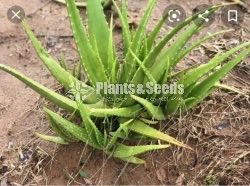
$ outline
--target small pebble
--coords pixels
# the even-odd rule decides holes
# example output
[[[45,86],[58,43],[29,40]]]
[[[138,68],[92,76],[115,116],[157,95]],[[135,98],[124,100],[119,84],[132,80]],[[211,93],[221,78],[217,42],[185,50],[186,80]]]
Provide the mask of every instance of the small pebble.
[[[222,130],[229,127],[230,125],[227,123],[223,123],[219,124],[215,126],[213,127],[218,130]]]

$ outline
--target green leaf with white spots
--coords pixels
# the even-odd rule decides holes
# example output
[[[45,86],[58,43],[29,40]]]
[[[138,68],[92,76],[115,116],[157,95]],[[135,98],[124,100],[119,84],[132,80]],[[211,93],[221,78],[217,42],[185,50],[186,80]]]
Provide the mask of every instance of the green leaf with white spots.
[[[194,19],[198,19],[198,17],[199,13],[196,14],[188,18],[184,21],[182,22],[166,34],[152,49],[147,56],[143,62],[144,66],[148,68],[151,68],[154,64],[153,71],[155,72],[151,72],[156,74],[157,70],[159,70],[159,72],[155,79],[161,79],[161,77],[165,74],[163,73],[168,71],[169,66],[166,65],[170,59],[171,58],[163,58],[162,56],[160,62],[156,60],[160,57],[159,56],[162,51],[168,42],[175,36],[184,28],[190,24]],[[133,82],[137,83],[142,83],[144,79],[144,76],[142,76],[141,69],[138,69],[134,74],[133,78]],[[216,5],[208,9],[211,13],[212,12],[218,9],[222,5]],[[188,29],[187,32],[191,32]],[[194,29],[195,31],[195,28],[193,28],[192,33]],[[178,44],[174,45],[177,46],[177,45]],[[154,63],[157,62],[157,64]],[[179,43],[181,42],[180,40]]]
[[[72,113],[73,112],[76,110],[77,110],[77,106],[76,102],[73,101],[68,98],[61,95],[47,88],[40,84],[25,76],[19,72],[13,69],[12,68],[2,64],[0,64],[0,69],[6,72],[15,77],[24,83],[29,87],[38,93],[49,101],[50,101],[61,108],[62,108]]]
[[[63,139],[68,142],[77,141],[79,141],[72,135],[71,135],[64,130],[64,129],[59,126],[61,125],[56,124],[58,123],[54,121],[53,118],[52,119],[49,115],[47,116],[50,122],[50,125],[54,132]]]
[[[91,83],[93,87],[95,87],[97,82],[108,82],[108,80],[106,76],[105,70],[98,57],[99,54],[96,54],[93,49],[93,47],[90,43],[85,30],[83,26],[79,12],[76,6],[75,1],[70,0],[66,0],[66,3],[69,17],[71,25],[73,32],[74,39],[77,47],[80,58],[81,65],[83,66],[86,74],[87,74],[88,78],[88,79]],[[96,35],[92,37],[92,44],[96,41],[93,38],[97,36]]]
[[[188,54],[194,49],[207,41],[219,35],[226,34],[224,33],[232,32],[232,29],[228,30],[225,30],[217,32],[210,34],[212,33],[208,33],[208,35],[199,39],[191,44],[192,45],[188,47],[180,52],[179,51],[177,57],[176,61],[180,61]]]
[[[218,54],[212,59],[208,63],[200,65],[199,67],[192,69],[185,74],[183,83],[185,88],[189,87],[190,86],[194,83],[198,81],[199,79],[203,77],[208,73],[219,65],[226,60],[231,56],[240,50],[250,45],[250,42],[247,42],[234,48],[227,52],[222,54],[220,53]]]
[[[98,42],[97,48],[98,49],[94,51],[99,54],[100,58],[103,65],[105,69],[107,76],[109,76],[111,72],[113,65],[113,63],[109,61],[108,57],[107,55],[109,51],[109,47],[106,47],[110,45],[110,31],[104,14],[102,5],[100,0],[87,0],[87,8],[88,28],[89,37],[93,48],[95,48],[95,46]]]
[[[124,51],[123,50],[123,55],[126,56],[128,52],[129,48],[131,44],[132,39],[131,38],[131,34],[129,28],[128,20],[127,15],[128,17],[127,13],[126,0],[122,0],[122,8],[120,9],[114,0],[112,0],[113,3],[117,12],[118,13],[122,28],[123,45]]]
[[[150,151],[154,150],[163,149],[170,147],[170,145],[152,145],[136,146],[128,146],[120,144],[119,144],[115,150],[113,155],[114,157],[123,158],[128,158],[132,156],[134,156]]]
[[[151,82],[155,84],[157,84],[156,79],[155,81],[153,74],[152,76],[151,71],[148,70],[143,64],[140,60],[132,51],[131,49],[130,51],[134,59],[138,64],[140,68],[141,68],[147,79]]]
[[[132,98],[139,103],[146,109],[149,114],[150,114],[151,118],[158,120],[162,120],[166,119],[162,110],[160,106],[156,106],[152,104],[152,103],[147,100],[134,95],[131,95]]]
[[[138,116],[142,110],[141,106],[139,105],[134,105],[132,106],[120,108],[108,108],[102,109],[94,108],[90,109],[90,113],[92,116],[101,117],[115,116],[122,117],[130,118],[134,118]]]
[[[92,141],[97,144],[97,142],[100,146],[104,146],[104,137],[103,135],[99,130],[91,119],[89,113],[90,115],[90,112],[88,108],[80,101],[78,101],[78,106],[81,117],[83,122],[83,126],[85,127],[88,138]]]
[[[192,90],[187,97],[192,97],[196,98],[191,100],[187,102],[186,103],[186,108],[189,109],[193,107],[195,105],[199,103],[210,94],[210,90],[213,89],[214,89],[214,87],[219,81],[222,78],[231,70],[244,59],[248,56],[250,55],[250,48],[248,48],[244,50],[236,57],[223,66],[218,70],[212,73],[209,77],[205,79],[201,82],[196,85]]]
[[[110,139],[106,147],[106,149],[108,149],[112,148],[117,141],[117,140],[119,136],[128,124],[129,124],[133,121],[132,119],[124,123],[121,123],[119,128],[114,133]]]
[[[131,51],[137,55],[138,57],[140,50],[140,45],[137,43],[141,43],[143,41],[144,37],[144,33],[146,29],[147,24],[150,18],[150,16],[152,12],[156,2],[156,0],[148,0],[148,4],[143,15],[141,20],[136,31],[130,46]],[[131,80],[130,79],[134,76],[133,75],[136,70],[136,64],[131,52],[128,52],[125,58],[125,62],[122,77],[122,82],[126,82]]]
[[[159,34],[161,29],[166,22],[167,18],[168,18],[168,14],[164,15],[163,15],[158,22],[154,28],[150,33],[146,40],[147,40],[147,48],[150,52],[153,47],[154,45],[154,42],[156,42],[156,39],[158,35]]]
[[[54,60],[45,50],[34,34],[25,20],[22,23],[23,27],[27,34],[30,39],[31,42],[34,47],[37,54],[43,63],[51,73],[58,81],[61,85],[62,85],[67,89],[69,89],[70,84],[71,84],[73,79],[75,79],[72,75],[63,68],[61,67],[59,63]]]
[[[186,148],[191,149],[190,147],[180,142],[174,138],[151,127],[141,121],[137,120],[135,121],[129,125],[128,126],[129,129],[134,132],[148,137],[151,138],[161,140],[166,142],[172,144]]]
[[[176,39],[170,47],[164,51],[163,51],[158,60],[156,60],[152,67],[150,71],[154,74],[155,74],[155,79],[157,80],[161,80],[165,73],[168,73],[169,69],[170,68],[180,62],[176,57],[181,50],[192,37],[193,35],[197,33],[205,21],[199,21],[201,22],[196,21],[191,23],[182,34],[178,35],[178,39]],[[213,12],[214,11],[210,11],[210,12],[207,16],[212,14]],[[165,78],[161,81],[166,82],[167,79],[166,80]],[[168,77],[166,76],[165,76],[166,78]]]
[[[54,143],[65,145],[66,145],[70,144],[63,139],[64,138],[54,136],[50,136],[38,133],[35,133],[35,135],[43,140],[48,141]]]
[[[89,86],[84,83],[79,81],[67,71],[55,60],[47,53],[39,41],[34,34],[25,20],[22,23],[23,27],[27,34],[37,54],[43,63],[47,68],[50,72],[62,86],[68,90],[70,89],[70,86],[76,82],[79,82],[79,84],[84,84],[86,90],[91,91],[93,92],[93,88]],[[97,101],[96,95],[92,94],[85,99],[85,102],[90,103],[96,103]]]
[[[102,148],[99,144],[94,141],[92,141],[92,139],[88,137],[88,133],[87,133],[86,129],[80,127],[75,124],[74,124],[63,118],[57,114],[50,110],[46,108],[44,108],[44,112],[59,126],[66,132],[70,135],[74,136],[77,139],[93,147],[98,149],[102,149]]]

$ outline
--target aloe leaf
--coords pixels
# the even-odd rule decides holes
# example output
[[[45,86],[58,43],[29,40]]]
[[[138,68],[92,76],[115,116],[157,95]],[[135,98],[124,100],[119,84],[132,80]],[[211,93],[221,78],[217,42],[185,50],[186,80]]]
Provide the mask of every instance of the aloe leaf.
[[[125,127],[133,121],[133,119],[130,120],[124,123],[121,123],[119,128],[114,133],[108,143],[106,147],[106,149],[110,149],[116,142],[120,134]]]
[[[198,18],[199,13],[196,14],[188,18],[184,21],[182,22],[173,29],[163,37],[161,41],[155,46],[149,54],[147,58],[144,63],[146,67],[151,67],[153,65],[156,58],[160,53],[167,43],[181,30],[188,25],[193,21]],[[217,5],[207,9],[211,12],[217,10],[219,6]]]
[[[179,91],[177,94],[174,94],[169,97],[167,102],[165,106],[165,113],[169,115],[172,114],[176,114],[176,113],[183,102],[183,93],[185,92],[182,92],[182,95]],[[180,79],[179,84],[183,84],[184,78],[183,80],[184,76],[183,74],[180,74]],[[184,89],[184,86],[183,87]]]
[[[250,45],[250,42],[247,42],[243,44],[238,46],[223,54],[218,54],[211,60],[207,64],[203,64],[198,67],[194,69],[192,69],[185,74],[183,83],[185,87],[186,88],[190,86],[196,82],[202,77],[216,67],[227,59],[232,55],[243,48],[244,48]]]
[[[248,49],[243,50],[239,55],[220,68],[220,69],[216,71],[211,75],[200,83],[195,86],[188,96],[189,97],[195,97],[196,99],[186,102],[186,106],[188,110],[189,109],[200,102],[206,97],[210,94],[210,91],[216,84],[222,78],[230,71],[239,63],[244,59],[250,54],[250,48],[246,48]]]
[[[148,78],[149,81],[155,83],[153,84],[157,84],[157,83],[150,71],[146,68],[140,60],[134,53],[131,49],[130,51],[131,53],[136,62],[137,62],[147,78]]]
[[[136,120],[131,124],[127,126],[130,130],[136,133],[138,133],[144,136],[146,136],[155,139],[161,140],[166,142],[172,144],[186,148],[191,149],[190,147],[180,142],[174,138],[153,128],[142,122],[143,121]]]
[[[122,139],[124,141],[129,141],[133,142],[132,141],[136,142],[140,141],[151,142],[152,140],[152,139],[145,136],[139,135],[141,134],[134,133],[130,133],[130,132],[126,127],[125,130],[122,131],[118,136],[118,138]],[[114,132],[110,133],[113,135]],[[152,141],[157,141],[156,139]],[[128,132],[126,131],[127,129],[128,131]]]
[[[49,122],[50,120],[50,125],[55,133],[61,137],[63,139],[68,142],[74,141],[78,141],[75,137],[68,133],[59,126],[58,125],[50,116],[48,116]]]
[[[189,95],[189,94],[198,83],[197,81],[196,83],[194,83],[187,87],[184,87],[184,94],[182,96],[183,99],[187,99],[185,98],[190,99],[186,97]]]
[[[70,84],[72,83],[72,79],[74,79],[74,77],[68,72],[63,68],[62,68],[58,62],[57,62],[51,57],[49,55],[42,46],[41,44],[36,37],[29,27],[29,26],[25,20],[22,23],[23,27],[31,41],[32,45],[33,45],[35,50],[37,54],[44,64],[55,78],[57,79],[57,81],[67,89],[69,89]]]
[[[77,103],[74,101],[66,97],[61,95],[46,87],[27,77],[21,73],[13,69],[12,68],[2,64],[0,64],[0,69],[6,72],[15,77],[19,80],[21,81],[36,92],[49,101],[53,103],[59,107],[68,111],[72,113],[78,110]],[[86,106],[90,109],[101,108],[107,108],[107,106],[102,102],[98,102],[95,104],[89,104]]]
[[[159,123],[159,121],[155,120],[149,120],[144,118],[140,118],[141,121],[147,124],[151,125],[155,125]]]
[[[72,74],[76,79],[80,80],[81,78],[81,72],[82,68],[80,63],[76,63],[78,64],[74,65],[73,69]],[[92,90],[94,89],[89,89],[93,92]]]
[[[82,66],[83,66],[87,76],[93,87],[95,87],[97,82],[108,82],[106,75],[105,70],[99,60],[97,55],[92,48],[92,47],[84,29],[79,12],[76,6],[75,1],[70,0],[66,0],[66,3],[71,25],[73,32],[73,34],[80,57],[80,61]]]
[[[106,47],[110,45],[109,37],[110,39],[110,33],[108,25],[104,14],[102,5],[100,0],[87,0],[87,9],[88,25],[88,29],[89,37],[93,47],[94,47],[95,43],[98,43],[96,52],[98,52],[101,59],[102,63],[105,68],[107,74],[110,75],[111,70],[114,64],[110,63],[109,64],[107,53],[108,55],[108,47]]]
[[[133,38],[130,49],[134,52],[137,56],[139,51],[140,45],[137,44],[142,42],[141,41],[143,40],[147,24],[150,18],[150,16],[154,7],[156,3],[156,0],[148,0],[148,4],[146,8],[142,18],[137,29]],[[128,56],[126,56],[126,59],[131,59],[131,54],[130,56],[128,52]]]
[[[70,112],[75,112],[73,111],[77,110],[77,106],[76,102],[73,101],[51,90],[36,82],[29,78],[25,76],[19,72],[5,65],[1,64],[0,65],[0,69],[10,74],[18,79],[24,83],[29,87],[42,96],[56,105]]]
[[[78,101],[78,106],[83,123],[84,127],[85,125],[86,132],[89,138],[92,141],[99,144],[101,146],[103,146],[104,141],[104,137],[103,135],[98,129],[91,119],[89,113],[90,113],[89,110],[82,102]]]
[[[207,41],[217,36],[228,32],[232,32],[232,29],[228,30],[225,30],[213,33],[214,34],[208,34],[207,36],[203,37],[200,39],[191,44],[191,46],[190,46],[186,49],[182,51],[179,53],[176,61],[181,61],[181,59],[182,59],[194,49],[199,46],[206,41]]]
[[[102,149],[98,144],[94,142],[89,138],[86,130],[85,129],[78,126],[61,117],[61,116],[46,108],[44,108],[44,112],[51,118],[52,118],[54,122],[56,122],[58,126],[68,133],[73,136],[77,139],[93,147],[101,150]]]
[[[108,54],[108,63],[110,67],[111,65],[111,74],[109,78],[111,83],[115,83],[116,81],[116,76],[118,72],[117,71],[117,60],[114,58],[116,57],[115,52],[115,48],[113,44],[113,17],[112,15],[110,22],[110,33],[109,37]]]
[[[158,22],[147,38],[147,47],[150,52],[152,48],[156,39],[156,38],[160,31],[162,27],[166,21],[168,17],[168,14],[164,15],[163,15]]]
[[[168,80],[164,78],[166,77],[167,79],[167,75],[170,67],[170,59],[171,58],[167,57],[163,60],[165,61],[162,61],[158,64],[156,64],[152,67],[151,67],[149,71],[151,72],[153,76],[156,81],[156,82],[160,83],[165,82]],[[144,84],[148,81],[145,77],[144,82]]]
[[[120,108],[113,108],[109,109],[109,108],[100,109],[94,108],[90,109],[90,114],[93,116],[99,117],[116,116],[122,117],[131,118],[137,117],[140,113],[142,109],[140,105],[134,105],[132,106]]]
[[[58,60],[60,65],[63,69],[67,71],[68,69],[68,68],[65,62],[65,55],[62,53],[61,52],[60,59]],[[74,77],[75,77],[75,76],[74,75]]]
[[[123,158],[127,158],[133,156],[134,156],[150,151],[155,150],[162,149],[170,147],[170,145],[153,145],[137,146],[128,146],[121,144],[119,144],[115,150],[113,155],[114,157]]]
[[[144,34],[143,38],[144,38],[142,41],[142,42],[139,53],[138,54],[138,58],[141,60],[139,61],[143,61],[146,57],[149,51],[148,50],[147,37],[145,33]],[[130,48],[130,53],[132,51]]]
[[[125,140],[131,140],[131,139],[128,135],[126,126],[124,129],[123,127],[123,130],[118,134],[117,135],[118,138]],[[111,137],[112,136],[115,135],[116,132],[110,132]]]
[[[160,106],[156,106],[154,105],[150,102],[145,99],[139,97],[134,95],[131,95],[132,100],[133,99],[144,106],[147,111],[153,119],[160,120],[164,120],[166,119],[162,110]]]
[[[193,35],[197,33],[203,25],[205,21],[205,20],[198,18],[197,17],[197,21],[191,23],[178,37],[178,38],[167,50],[163,52],[163,55],[161,55],[159,61],[156,62],[159,62],[153,65],[160,64],[162,59],[164,61],[166,57],[168,57],[170,61],[170,66],[174,66],[175,65],[179,62],[178,58],[175,57],[178,56],[178,55],[181,49],[183,49],[187,42],[191,39]],[[215,9],[213,9],[209,11],[209,13],[205,16],[208,17],[214,13]]]
[[[199,13],[198,13],[194,15],[186,19],[186,20],[182,22],[164,36],[152,49],[149,53],[145,60],[143,62],[144,66],[148,68],[151,68],[154,64],[157,58],[162,51],[162,50],[165,46],[178,32],[191,23],[194,19],[198,19],[198,17]],[[143,82],[144,77],[142,76],[141,69],[139,69],[134,73],[133,82],[139,83]],[[169,67],[165,65],[156,65],[158,66],[154,67],[154,72],[156,73],[158,68],[164,68],[164,71],[167,71]],[[207,9],[210,11],[214,11],[220,7],[221,7],[221,5],[217,5]],[[166,65],[167,61],[168,63],[169,58],[165,58],[167,59],[164,61]],[[164,73],[160,73],[162,74],[158,75],[159,77],[163,76]]]
[[[176,113],[178,110],[180,106],[183,101],[182,95],[180,94],[176,94],[178,95],[172,95],[169,99],[165,107],[165,111],[167,115],[176,114]]]
[[[43,140],[55,143],[58,144],[67,145],[70,144],[63,139],[64,138],[59,137],[44,135],[39,133],[35,133],[35,135]]]
[[[222,89],[236,93],[242,95],[247,95],[247,93],[245,93],[238,89],[234,87],[229,86],[224,84],[218,83],[217,82],[214,86],[214,87]]]
[[[141,20],[133,38],[130,48],[138,57],[140,50],[141,45],[137,44],[142,42],[144,37],[143,38],[146,28],[147,24],[150,18],[150,16],[155,5],[156,1],[157,0],[149,0],[144,14]],[[134,60],[132,55],[129,51],[125,59],[124,71],[122,78],[123,78],[123,82],[127,82],[129,80],[136,70]]]
[[[168,72],[169,68],[176,65],[179,61],[178,62],[178,58],[175,57],[178,56],[179,51],[183,48],[189,40],[190,39],[191,39],[193,35],[197,33],[202,26],[205,21],[198,21],[191,23],[182,34],[180,34],[174,43],[168,48],[164,51],[162,53],[159,57],[159,59],[155,61],[155,62],[151,68],[150,71],[156,76],[154,76],[156,80],[160,80],[164,75],[164,74]],[[167,76],[165,76],[162,81],[165,82],[167,81]],[[208,15],[207,16],[211,15],[214,11],[210,11]]]
[[[131,34],[129,29],[128,18],[127,20],[127,15],[126,0],[122,0],[122,7],[121,11],[120,8],[119,8],[114,0],[112,0],[113,3],[119,16],[119,18],[121,22],[122,29],[123,43],[123,45],[124,55],[125,57],[128,52],[128,50],[130,46],[132,40],[131,38]]]
[[[83,84],[86,90],[94,92],[92,87],[89,86],[82,82],[78,81],[72,74],[68,72],[56,61],[48,54],[34,34],[31,30],[29,26],[26,21],[23,21],[22,23],[23,27],[31,41],[32,45],[33,45],[36,52],[39,57],[43,63],[47,68],[50,72],[62,86],[68,90],[69,90],[71,85],[76,82],[78,82],[81,84]],[[89,96],[84,100],[87,103],[96,103],[97,101],[96,95],[93,94]]]

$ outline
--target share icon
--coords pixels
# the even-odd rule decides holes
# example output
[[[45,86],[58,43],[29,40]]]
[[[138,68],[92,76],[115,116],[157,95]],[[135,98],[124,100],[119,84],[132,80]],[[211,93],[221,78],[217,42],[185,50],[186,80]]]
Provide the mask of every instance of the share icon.
[[[198,17],[205,20],[205,22],[209,23],[207,22],[209,22],[209,18],[208,17],[204,17],[209,14],[209,11],[207,10],[203,13],[198,15]]]
[[[202,24],[204,27],[207,27],[211,25],[215,20],[215,15],[214,13],[210,11],[211,5],[201,4],[203,5],[200,5],[193,9],[193,16],[197,16],[196,19],[193,20],[195,24],[200,25]],[[197,15],[198,13],[198,17]]]

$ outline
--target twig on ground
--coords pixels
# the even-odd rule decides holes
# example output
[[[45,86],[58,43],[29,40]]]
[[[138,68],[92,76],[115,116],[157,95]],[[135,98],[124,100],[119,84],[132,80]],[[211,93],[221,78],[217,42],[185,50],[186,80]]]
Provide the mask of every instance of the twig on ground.
[[[237,93],[238,94],[243,95],[247,97],[248,97],[247,93],[243,92],[242,91],[238,89],[224,84],[218,83],[215,85],[215,87],[226,90]]]

